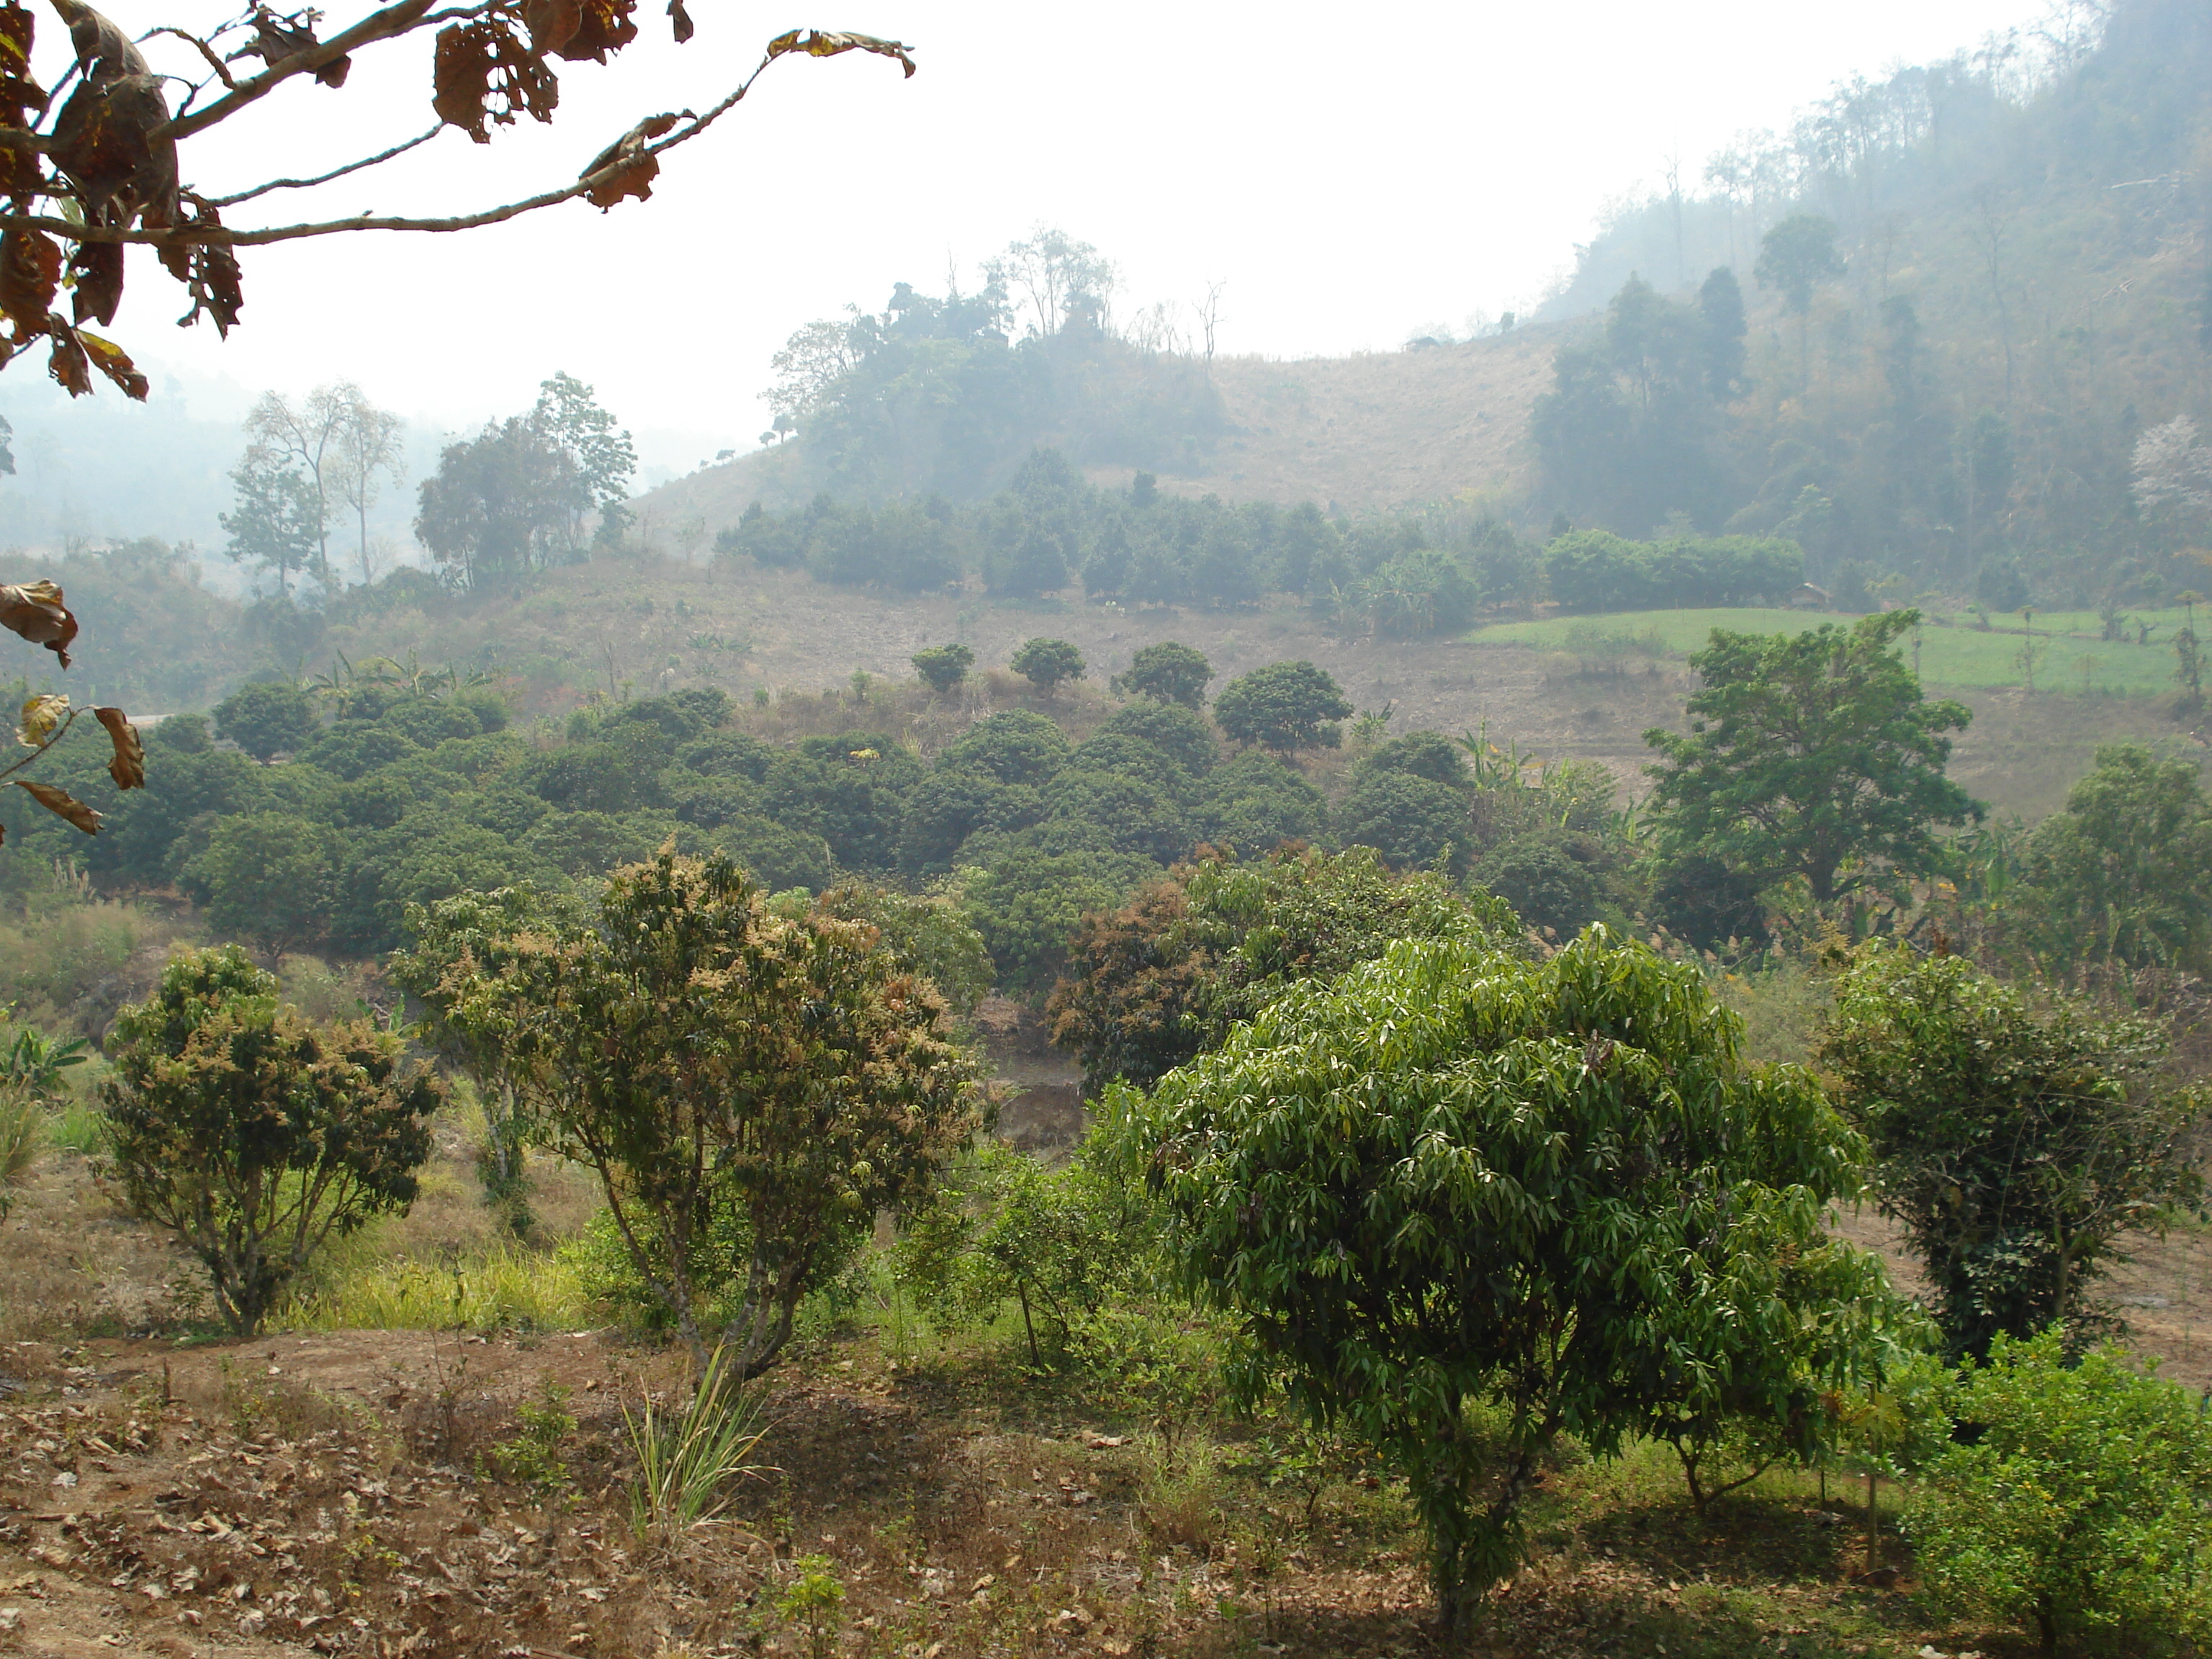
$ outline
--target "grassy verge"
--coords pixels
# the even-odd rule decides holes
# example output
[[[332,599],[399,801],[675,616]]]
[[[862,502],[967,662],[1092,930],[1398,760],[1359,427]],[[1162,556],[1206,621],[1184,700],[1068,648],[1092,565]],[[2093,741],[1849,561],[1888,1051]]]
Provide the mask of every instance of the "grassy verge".
[[[386,1255],[325,1264],[322,1285],[294,1299],[271,1320],[278,1327],[306,1330],[386,1329],[538,1332],[584,1328],[596,1322],[593,1300],[580,1269],[563,1253],[497,1244],[440,1261]]]
[[[2177,610],[2127,613],[2128,639],[2105,641],[2100,618],[2086,611],[2035,614],[2031,635],[2020,615],[1991,617],[1986,631],[1973,614],[1933,614],[1905,647],[1909,659],[1917,655],[1922,676],[1929,684],[1971,689],[2025,688],[2032,672],[2027,653],[2033,645],[2032,678],[2038,692],[2097,696],[2148,695],[2171,690],[2175,664],[2172,639],[2185,614]],[[1492,624],[1468,635],[1476,644],[1517,644],[1595,659],[1638,654],[1680,656],[1703,647],[1714,628],[1744,633],[1798,633],[1850,617],[1791,610],[1748,608],[1650,611]],[[2136,644],[2134,623],[2151,626],[2150,643]]]

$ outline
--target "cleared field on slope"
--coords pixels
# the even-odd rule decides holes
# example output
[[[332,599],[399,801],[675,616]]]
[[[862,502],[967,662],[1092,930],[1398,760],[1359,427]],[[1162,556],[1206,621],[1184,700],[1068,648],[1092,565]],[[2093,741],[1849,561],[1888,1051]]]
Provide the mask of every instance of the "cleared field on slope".
[[[1216,362],[1214,374],[1232,429],[1214,451],[1211,471],[1197,477],[1163,481],[1163,487],[1194,496],[1212,492],[1229,501],[1262,500],[1286,505],[1308,501],[1350,513],[1514,488],[1528,465],[1521,452],[1533,400],[1550,384],[1553,356],[1563,331],[1548,328],[1454,345],[1341,358],[1288,361],[1237,357]],[[1093,472],[1104,482],[1128,475],[1125,470]]]
[[[1703,647],[1714,628],[1742,633],[1796,633],[1851,618],[1798,611],[1747,608],[1649,611],[1492,624],[1466,636],[1476,644],[1514,643],[1595,659],[1683,655]],[[2034,622],[2033,680],[2037,691],[2081,695],[2157,693],[2172,688],[2176,661],[2172,641],[2185,614],[2178,609],[2127,612],[2130,623],[2151,626],[2150,642],[2116,641],[2101,639],[2101,621],[2093,611],[2039,613]],[[2032,637],[2016,617],[1983,629],[1971,616],[1931,617],[1904,647],[1930,685],[1978,689],[2027,688],[2030,677],[2026,655]]]
[[[1218,358],[1212,369],[1231,430],[1216,445],[1202,474],[1162,477],[1161,488],[1180,495],[1294,505],[1309,501],[1346,514],[1450,499],[1468,492],[1510,491],[1524,481],[1522,448],[1532,402],[1550,384],[1553,355],[1565,330],[1549,326],[1462,344],[1344,357],[1284,361],[1255,357]],[[633,505],[645,538],[671,552],[702,545],[758,499],[775,511],[799,506],[812,493],[802,475],[803,441],[708,467],[643,494]],[[1086,468],[1092,483],[1125,487],[1136,470],[1127,465]]]

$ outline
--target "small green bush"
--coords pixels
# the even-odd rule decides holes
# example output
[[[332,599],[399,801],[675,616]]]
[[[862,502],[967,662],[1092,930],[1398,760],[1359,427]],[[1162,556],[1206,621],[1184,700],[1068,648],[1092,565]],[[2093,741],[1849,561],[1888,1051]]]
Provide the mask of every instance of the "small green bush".
[[[2027,1342],[1996,1336],[1986,1364],[1965,1364],[1954,1389],[1950,1410],[1973,1438],[1948,1445],[1926,1466],[1924,1483],[1905,1516],[1928,1594],[1942,1604],[1978,1615],[2032,1625],[2047,1654],[2094,1634],[2136,1656],[2212,1636],[2212,1426],[2191,1391],[2136,1370],[2119,1350],[2108,1346],[2068,1364],[2063,1334],[2055,1328]]]
[[[503,1480],[546,1495],[568,1485],[570,1471],[562,1454],[578,1424],[566,1407],[570,1391],[543,1378],[536,1399],[523,1401],[517,1408],[517,1432],[492,1448],[489,1461],[494,1471]]]
[[[778,1597],[777,1608],[785,1619],[805,1628],[811,1659],[822,1659],[833,1650],[842,1620],[846,1591],[830,1558],[817,1554],[799,1557],[791,1563],[797,1575]]]

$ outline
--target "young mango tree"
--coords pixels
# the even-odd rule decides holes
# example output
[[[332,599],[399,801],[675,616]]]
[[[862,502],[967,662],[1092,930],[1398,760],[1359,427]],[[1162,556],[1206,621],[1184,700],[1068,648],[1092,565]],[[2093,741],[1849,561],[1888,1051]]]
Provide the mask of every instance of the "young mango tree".
[[[331,1234],[348,1235],[380,1213],[406,1211],[418,1191],[416,1174],[433,1145],[427,1121],[442,1096],[427,1071],[403,1068],[404,1041],[366,1023],[317,1026],[277,1000],[277,982],[234,945],[173,957],[153,998],[120,1011],[109,1048],[116,1075],[102,1088],[106,1150],[103,1170],[133,1213],[174,1231],[208,1269],[218,1309],[236,1334],[253,1334],[293,1279]]]
[[[822,913],[779,917],[745,872],[720,855],[700,862],[663,849],[653,860],[614,873],[589,924],[555,918],[497,939],[495,957],[454,963],[426,997],[458,1028],[502,1031],[508,1073],[526,1088],[533,1135],[555,1152],[592,1168],[630,1261],[705,1370],[712,1354],[740,1381],[772,1366],[787,1341],[798,1303],[836,1267],[878,1211],[916,1203],[979,1122],[973,1066],[945,1033],[944,999],[870,924]],[[737,1284],[718,1328],[709,1330],[706,1268],[718,1234],[738,1236]]]
[[[2060,998],[2043,1006],[1954,955],[1921,957],[1903,945],[1868,945],[1841,979],[1820,1060],[1841,1084],[1841,1103],[1867,1135],[1877,1159],[1873,1181],[1883,1212],[1900,1221],[1930,1283],[1932,1310],[1952,1355],[1986,1356],[1997,1334],[2027,1341],[2057,1322],[2076,1344],[2111,1317],[2090,1306],[2085,1293],[2123,1252],[2126,1234],[2161,1231],[2185,1208],[2202,1206],[2204,1190],[2191,1133],[2212,1109],[2212,1090],[2174,1085],[2164,1073],[2171,1033],[2159,1022],[2136,1017],[2106,1018]]]
[[[1754,1069],[1739,1060],[1740,1028],[1694,972],[1595,927],[1540,964],[1466,936],[1401,941],[1329,987],[1293,990],[1145,1096],[1123,1085],[1108,1095],[1109,1131],[1126,1177],[1148,1182],[1161,1206],[1164,1247],[1190,1291],[1235,1317],[1245,1339],[1237,1385],[1249,1401],[1278,1386],[1317,1425],[1349,1427],[1403,1470],[1429,1536],[1439,1614],[1450,1630],[1522,1559],[1523,1509],[1547,1456],[1564,1433],[1608,1455],[1629,1432],[1738,1414],[1809,1437],[1823,1391],[1869,1362],[1852,1298],[1881,1295],[1878,1265],[1824,1231],[1827,1201],[1857,1193],[1861,1143],[1800,1068]],[[1500,1426],[1479,1432],[1472,1413],[1485,1404]]]
[[[1702,684],[1687,702],[1688,732],[1647,730],[1644,739],[1662,755],[1650,801],[1666,857],[1708,859],[1757,889],[1802,878],[1816,904],[1855,904],[1906,878],[1929,875],[1942,866],[1944,853],[1933,828],[1980,820],[1984,809],[1944,775],[1952,732],[1966,727],[1972,712],[1953,700],[1930,702],[1895,646],[1920,615],[1904,610],[1862,618],[1846,629],[1830,623],[1796,635],[1754,635],[1714,629],[1708,646],[1689,659]]]

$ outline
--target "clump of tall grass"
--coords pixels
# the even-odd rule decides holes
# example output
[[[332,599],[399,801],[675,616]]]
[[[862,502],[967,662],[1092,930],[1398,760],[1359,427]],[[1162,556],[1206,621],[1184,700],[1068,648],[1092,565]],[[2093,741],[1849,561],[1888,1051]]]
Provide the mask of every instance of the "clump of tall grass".
[[[669,1547],[728,1507],[736,1481],[768,1472],[754,1457],[765,1434],[759,1395],[744,1389],[724,1348],[718,1346],[709,1357],[690,1401],[680,1412],[662,1410],[645,1394],[635,1414],[625,1402],[623,1414],[638,1472],[632,1492],[632,1527],[640,1540]]]
[[[97,1109],[80,1101],[72,1099],[46,1118],[46,1136],[49,1146],[70,1151],[89,1158],[103,1150],[106,1119]]]
[[[471,1257],[434,1262],[404,1256],[339,1263],[325,1283],[301,1295],[276,1317],[276,1322],[300,1329],[534,1330],[570,1329],[591,1323],[594,1303],[580,1267],[563,1254],[537,1252],[502,1243]]]
[[[19,1091],[0,1091],[0,1218],[4,1218],[13,1205],[13,1189],[25,1182],[46,1145],[45,1114],[33,1099]]]

